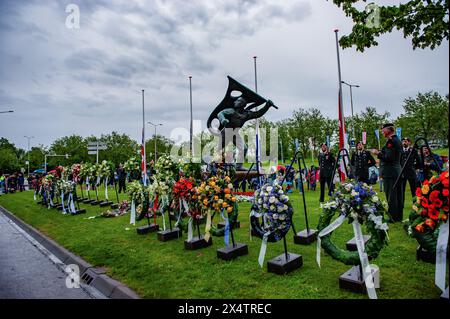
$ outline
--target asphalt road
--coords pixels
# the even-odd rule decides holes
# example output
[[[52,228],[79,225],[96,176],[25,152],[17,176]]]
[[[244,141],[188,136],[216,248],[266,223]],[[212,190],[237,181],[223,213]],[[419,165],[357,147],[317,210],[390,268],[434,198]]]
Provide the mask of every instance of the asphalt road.
[[[0,299],[89,299],[93,298],[82,288],[66,288],[66,282],[67,274],[55,264],[45,252],[36,246],[36,243],[29,239],[24,232],[0,211]]]

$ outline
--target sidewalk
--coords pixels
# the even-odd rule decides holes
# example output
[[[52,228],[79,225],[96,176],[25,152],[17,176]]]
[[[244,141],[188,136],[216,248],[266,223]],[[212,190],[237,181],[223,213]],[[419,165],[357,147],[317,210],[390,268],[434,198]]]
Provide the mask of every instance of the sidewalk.
[[[54,299],[92,299],[91,295],[81,288],[66,288],[66,282],[67,274],[62,271],[39,247],[40,245],[32,239],[0,211],[0,299],[33,299],[37,298]]]

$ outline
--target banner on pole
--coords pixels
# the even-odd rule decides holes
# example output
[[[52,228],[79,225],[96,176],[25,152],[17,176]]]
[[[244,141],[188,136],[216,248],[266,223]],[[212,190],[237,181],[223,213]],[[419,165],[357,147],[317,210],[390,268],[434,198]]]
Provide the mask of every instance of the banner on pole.
[[[402,129],[403,128],[399,127],[396,129],[396,135],[397,135],[399,139],[401,139]]]
[[[367,137],[367,133],[368,132],[364,131],[362,133],[362,142],[365,146],[366,145]]]
[[[379,131],[377,128],[375,131],[376,138],[379,140],[380,138]]]
[[[328,134],[326,137],[326,143],[329,148],[330,146],[330,137]]]

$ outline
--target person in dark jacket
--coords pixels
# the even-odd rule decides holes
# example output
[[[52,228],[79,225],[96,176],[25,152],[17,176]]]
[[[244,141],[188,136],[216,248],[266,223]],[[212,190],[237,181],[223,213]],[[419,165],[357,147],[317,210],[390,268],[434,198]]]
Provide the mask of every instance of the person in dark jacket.
[[[333,189],[332,175],[335,161],[333,154],[329,151],[328,147],[324,142],[321,146],[321,152],[318,157],[320,173],[320,202],[324,202],[325,186],[326,184],[329,190],[328,195],[331,196]]]
[[[399,182],[394,190],[393,186],[399,176],[401,171],[401,167],[400,163],[402,150],[402,144],[395,132],[394,124],[388,123],[383,125],[381,130],[383,135],[387,140],[385,146],[380,150],[373,150],[373,152],[380,160],[380,174],[383,178],[386,197],[388,204],[388,213],[391,218],[390,222],[401,222],[403,218],[403,195],[402,184]]]
[[[422,172],[423,178],[420,182],[423,182],[424,179],[428,180],[433,176],[433,172],[434,170],[437,174],[441,172],[443,167],[443,162],[440,156],[436,154],[432,153],[430,153],[430,151],[424,144],[421,148],[421,150],[419,158],[419,168],[420,166]]]
[[[411,140],[405,136],[402,140],[403,147],[401,157],[401,166],[405,168],[403,168],[402,180],[403,194],[403,204],[404,202],[407,182],[409,184],[412,198],[416,197],[415,196],[415,191],[418,184],[417,179],[416,169],[419,163],[419,159],[417,151],[411,147]],[[408,156],[409,158],[408,162],[407,162]]]
[[[125,170],[124,169],[122,164],[119,164],[119,166],[117,170],[118,182],[119,186],[118,193],[121,193],[122,189],[125,193],[126,189],[126,180],[127,174]]]
[[[352,154],[351,161],[351,167],[352,165],[355,180],[365,183],[369,184],[369,167],[375,166],[376,162],[372,155],[371,155],[369,151],[364,150],[364,145],[360,140],[357,144],[357,150]]]

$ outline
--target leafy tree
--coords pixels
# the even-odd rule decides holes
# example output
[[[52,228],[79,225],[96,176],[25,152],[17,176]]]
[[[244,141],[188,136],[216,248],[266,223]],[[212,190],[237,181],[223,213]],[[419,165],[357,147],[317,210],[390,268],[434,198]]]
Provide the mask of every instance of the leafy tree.
[[[359,114],[356,114],[353,118],[346,118],[346,122],[347,128],[351,129],[354,125],[355,129],[356,141],[362,140],[362,132],[365,131],[366,133],[366,148],[378,148],[378,141],[375,134],[375,130],[379,129],[382,124],[388,121],[390,116],[389,112],[378,113],[375,107],[366,107],[366,109]],[[381,138],[381,131],[380,133],[380,140]]]
[[[42,169],[44,166],[44,157],[47,152],[47,151],[43,145],[38,145],[40,146],[33,146],[30,151],[29,153],[30,165],[30,172],[32,172],[37,169]],[[26,158],[28,159],[28,154],[27,152]]]
[[[109,160],[113,162],[116,167],[121,163],[123,164],[127,160],[134,155],[136,155],[139,149],[139,146],[136,141],[131,139],[128,135],[124,134],[120,134],[113,131],[111,134],[101,135],[100,140],[106,144],[107,150],[101,150],[99,154],[99,161],[105,160]]]
[[[397,119],[397,124],[408,131],[404,132],[409,135],[410,138],[423,137],[427,139],[439,139],[448,142],[449,126],[448,122],[449,114],[449,103],[448,94],[445,98],[438,93],[430,91],[425,93],[420,93],[414,98],[409,97],[404,100],[403,108],[406,112]]]
[[[449,0],[411,0],[397,5],[383,6],[379,6],[372,3],[366,6],[365,10],[358,10],[355,5],[360,0],[333,0],[333,3],[342,8],[346,15],[352,18],[354,25],[350,34],[346,36],[342,36],[338,43],[344,48],[355,46],[361,53],[366,48],[378,45],[376,39],[383,34],[392,32],[393,28],[403,31],[404,37],[412,37],[412,48],[429,48],[433,49],[441,44],[442,41],[449,38]]]
[[[10,143],[8,139],[2,137],[0,140],[0,172],[5,173],[13,173],[19,170],[22,164],[19,158],[23,158],[24,150],[16,148],[14,144]]]
[[[89,160],[87,152],[87,141],[82,137],[78,135],[73,135],[69,136],[62,137],[54,141],[50,147],[49,152],[51,154],[60,155],[64,155],[66,154],[71,155],[67,158],[63,157],[47,157],[47,161],[48,165],[47,169],[49,170],[59,165],[66,166],[70,166],[75,163],[79,163],[84,162]]]

